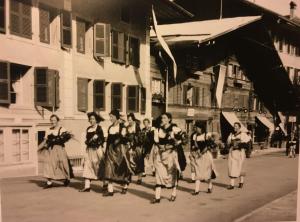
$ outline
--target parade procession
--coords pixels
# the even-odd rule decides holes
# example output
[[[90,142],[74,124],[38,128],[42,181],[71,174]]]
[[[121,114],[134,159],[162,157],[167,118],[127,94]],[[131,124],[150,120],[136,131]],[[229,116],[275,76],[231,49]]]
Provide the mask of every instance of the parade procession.
[[[71,221],[111,221],[115,222],[156,221],[218,221],[232,222],[289,220],[296,219],[300,125],[300,0],[64,0],[0,0],[0,214],[5,222],[26,221],[34,222]]]

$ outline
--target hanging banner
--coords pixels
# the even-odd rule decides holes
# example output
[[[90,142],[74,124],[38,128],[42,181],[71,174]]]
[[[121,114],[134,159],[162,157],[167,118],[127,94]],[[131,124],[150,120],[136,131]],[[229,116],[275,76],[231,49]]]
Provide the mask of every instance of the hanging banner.
[[[217,85],[216,92],[216,98],[218,107],[221,108],[222,102],[223,90],[225,81],[226,73],[226,66],[222,65],[219,65],[219,72]]]
[[[173,55],[169,48],[167,44],[161,35],[159,31],[159,29],[156,18],[153,6],[152,7],[152,13],[154,28],[154,30],[156,34],[158,40],[160,44],[164,50],[171,59],[173,63],[173,67],[174,79],[176,82],[177,72],[177,65]]]

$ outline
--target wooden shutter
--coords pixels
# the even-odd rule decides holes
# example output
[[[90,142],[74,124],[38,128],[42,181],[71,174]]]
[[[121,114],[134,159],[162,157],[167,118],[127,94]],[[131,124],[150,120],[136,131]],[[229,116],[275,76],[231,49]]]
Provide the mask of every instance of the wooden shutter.
[[[138,112],[139,108],[139,86],[127,86],[127,112]]]
[[[61,12],[61,46],[67,48],[71,48],[72,46],[72,17],[71,12],[65,10]]]
[[[17,0],[11,0],[10,3],[10,30],[11,34],[14,34],[23,37],[31,39],[32,37],[32,25],[31,12],[31,8],[30,1],[23,1],[21,2]]]
[[[48,10],[41,8],[39,9],[39,13],[40,31],[40,41],[46,43],[50,44],[50,12]]]
[[[35,99],[34,99],[36,107],[37,106],[48,106],[49,102],[48,85],[48,75],[47,68],[41,67],[37,67],[36,69],[35,67],[34,78],[34,83]]]
[[[77,20],[77,51],[81,53],[85,53],[85,40],[86,26],[85,22]]]
[[[193,90],[193,101],[194,99],[193,104],[195,106],[199,106],[199,87],[194,87]]]
[[[124,63],[125,63],[126,53],[126,48],[125,35],[124,33],[113,30],[112,33],[112,45],[111,49],[112,55],[111,54],[112,60],[113,62]]]
[[[140,49],[140,44],[139,39],[133,37],[129,37],[129,58],[130,64],[136,67],[139,67],[140,63],[140,57],[139,53]]]
[[[130,52],[129,54],[130,49],[129,44],[129,36],[126,34],[124,34],[124,49],[125,53],[124,51],[125,57],[125,65],[128,65],[126,66],[130,65],[130,60],[129,56]]]
[[[59,80],[60,82],[59,72],[57,71],[55,71],[55,107],[57,107],[57,109],[60,105],[60,101],[59,86]]]
[[[47,80],[48,86],[48,107],[55,107],[56,95],[55,91],[56,87],[56,72],[57,71],[48,69],[47,71],[47,75],[48,81]]]
[[[110,55],[110,24],[98,23],[94,25],[94,56],[97,57],[109,57]]]
[[[88,110],[88,79],[80,78],[78,78],[77,83],[77,89],[78,95],[77,93],[78,110],[84,112]]]
[[[5,12],[5,0],[0,0],[0,31],[1,33],[5,33],[6,31],[5,27],[6,23]]]
[[[187,85],[183,85],[183,101],[182,102],[185,106],[187,103],[187,94],[188,86]]]
[[[10,65],[9,63],[0,61],[0,103],[3,104],[10,104],[11,99],[10,96]]]
[[[93,87],[94,91],[93,93],[94,97],[94,110],[101,110],[101,111],[105,110],[105,81],[103,80],[95,80],[94,83]]]
[[[146,88],[142,87],[141,90],[141,114],[145,114],[146,112]]]
[[[117,109],[121,111],[122,111],[122,83],[112,83],[111,88],[111,99],[112,97],[111,106],[112,111],[113,109]]]

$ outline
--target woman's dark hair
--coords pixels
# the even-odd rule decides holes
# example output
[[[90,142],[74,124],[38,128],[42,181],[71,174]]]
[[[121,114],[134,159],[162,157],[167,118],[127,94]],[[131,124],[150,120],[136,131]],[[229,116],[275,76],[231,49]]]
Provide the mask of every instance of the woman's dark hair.
[[[150,120],[147,118],[146,117],[143,121],[143,123],[147,122],[150,123]]]
[[[234,125],[238,125],[239,127],[240,129],[241,127],[241,123],[237,122],[235,122]]]
[[[60,121],[60,119],[56,114],[52,114],[50,117],[50,121],[52,118],[56,118],[57,121]]]
[[[167,112],[163,113],[160,115],[162,116],[164,115],[167,116],[169,120],[170,118],[170,124],[172,121],[172,117],[171,113]]]
[[[201,128],[202,132],[202,133],[206,133],[206,123],[204,122],[200,122],[202,121],[197,120],[194,125],[196,128]]]
[[[120,114],[119,110],[115,109],[113,110],[108,114],[113,115],[118,119],[120,119]]]
[[[135,113],[130,113],[127,115],[127,119],[130,117],[132,120],[138,124],[140,124],[140,121],[137,119],[136,118],[134,114]]]
[[[94,112],[90,112],[87,114],[89,121],[92,116],[95,118],[95,119],[97,123],[98,123],[104,120],[101,116]]]

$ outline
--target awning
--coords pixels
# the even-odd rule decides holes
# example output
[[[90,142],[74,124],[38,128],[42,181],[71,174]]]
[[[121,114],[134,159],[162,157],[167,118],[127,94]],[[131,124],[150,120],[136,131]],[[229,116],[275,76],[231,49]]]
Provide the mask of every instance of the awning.
[[[269,119],[264,116],[256,116],[257,119],[264,125],[272,132],[274,131],[274,125]]]
[[[261,16],[250,16],[246,17],[227,18],[223,19],[201,21],[180,23],[164,25],[158,25],[161,34],[169,46],[180,45],[197,44],[205,42],[214,39],[227,33],[231,32],[261,19]],[[151,31],[150,34],[152,40],[156,41],[156,37],[155,33]]]
[[[234,112],[222,112],[223,115],[228,122],[233,128],[234,124],[235,123],[237,122],[241,124],[241,130],[242,132],[246,132],[248,131],[246,127],[242,124]]]

